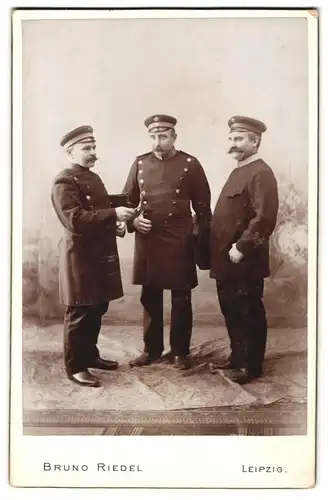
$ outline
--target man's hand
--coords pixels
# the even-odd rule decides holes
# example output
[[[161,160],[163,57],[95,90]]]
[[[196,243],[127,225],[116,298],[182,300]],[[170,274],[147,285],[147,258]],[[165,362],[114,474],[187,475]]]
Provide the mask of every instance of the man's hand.
[[[125,222],[135,216],[135,210],[131,208],[127,208],[127,207],[122,206],[115,208],[115,209],[117,217],[117,221],[120,222]]]
[[[151,221],[148,219],[144,218],[142,214],[141,214],[136,218],[134,219],[133,224],[134,228],[140,233],[146,235],[144,234],[148,234],[151,229],[151,225],[152,225]]]
[[[125,236],[126,230],[126,224],[123,222],[117,222],[116,225],[116,235],[119,237],[123,238]]]
[[[236,264],[238,264],[242,259],[244,255],[236,248],[236,243],[234,243],[231,248],[229,252],[229,256],[231,261]]]

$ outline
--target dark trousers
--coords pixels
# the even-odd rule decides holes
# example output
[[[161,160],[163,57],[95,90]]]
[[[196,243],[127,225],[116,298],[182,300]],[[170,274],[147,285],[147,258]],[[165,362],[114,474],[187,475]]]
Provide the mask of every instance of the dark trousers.
[[[64,318],[64,357],[66,372],[69,375],[86,370],[95,359],[99,357],[99,352],[97,347],[98,337],[101,325],[101,321],[103,314],[107,311],[109,303],[105,302],[100,304],[75,306],[67,306]]]
[[[163,290],[152,287],[147,285],[142,287],[141,302],[144,308],[144,319],[143,323],[144,339],[144,351],[154,356],[160,356],[164,350],[163,331],[164,324],[163,317]],[[192,330],[192,315],[191,290],[186,289],[182,290],[171,290],[171,302],[172,306],[171,311],[170,342],[171,351],[174,356],[184,356],[189,354],[190,345]]]
[[[217,292],[221,310],[224,316],[230,340],[231,354],[231,362],[235,368],[246,368],[251,374],[260,374],[262,370],[262,366],[264,358],[267,338],[267,325],[265,309],[262,300],[264,283],[263,279],[250,281],[242,280],[244,281],[221,282],[217,281]]]

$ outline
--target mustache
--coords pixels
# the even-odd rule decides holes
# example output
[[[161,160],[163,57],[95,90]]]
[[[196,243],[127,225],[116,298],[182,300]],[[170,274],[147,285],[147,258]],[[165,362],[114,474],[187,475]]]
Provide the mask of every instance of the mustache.
[[[228,150],[228,154],[231,153],[235,152],[239,152],[241,153],[244,151],[238,148],[232,147]]]
[[[89,160],[93,160],[95,161],[99,160],[99,157],[97,156],[91,156],[87,159]]]

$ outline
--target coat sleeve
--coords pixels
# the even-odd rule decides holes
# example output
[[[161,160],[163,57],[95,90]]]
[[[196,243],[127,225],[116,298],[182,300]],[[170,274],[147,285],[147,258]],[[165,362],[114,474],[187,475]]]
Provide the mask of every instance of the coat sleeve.
[[[208,227],[210,223],[212,218],[211,205],[211,196],[209,184],[205,173],[203,168],[200,163],[196,160],[196,165],[190,176],[190,196],[193,209],[196,215],[196,223],[200,228],[204,227]]]
[[[262,245],[265,240],[267,240],[274,229],[276,224],[278,209],[278,197],[277,182],[273,173],[271,170],[264,170],[256,173],[253,177],[249,185],[249,195],[251,207],[255,215],[250,221],[247,228],[236,243],[237,249],[245,255],[252,250]]]
[[[137,158],[131,167],[124,187],[122,192],[127,195],[128,202],[128,206],[132,208],[137,208],[140,202],[140,192],[139,185],[137,179],[138,165]],[[128,232],[133,233],[135,230],[133,224],[133,218],[126,222]],[[138,215],[136,212],[136,216]]]
[[[210,226],[212,217],[211,206],[211,195],[209,185],[204,171],[198,160],[192,175],[191,174],[190,193],[192,206],[195,212],[194,221],[194,254],[195,262],[199,268],[203,270],[210,269]]]
[[[80,199],[78,188],[69,176],[58,176],[53,183],[51,197],[53,205],[59,219],[65,228],[69,231],[80,235],[92,232],[96,226],[105,226],[110,222],[116,221],[116,213],[115,209],[111,208],[88,210],[84,208]]]

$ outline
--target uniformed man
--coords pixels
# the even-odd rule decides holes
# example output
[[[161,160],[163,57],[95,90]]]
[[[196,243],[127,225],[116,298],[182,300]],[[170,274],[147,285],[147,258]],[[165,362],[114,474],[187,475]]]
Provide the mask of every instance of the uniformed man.
[[[174,117],[166,115],[152,115],[145,122],[153,151],[137,157],[132,166],[124,189],[132,205],[139,208],[139,215],[128,226],[128,231],[135,231],[135,245],[133,283],[142,285],[141,302],[144,308],[144,353],[129,363],[133,366],[148,365],[161,357],[164,348],[163,341],[163,290],[170,290],[172,303],[170,335],[170,357],[178,369],[187,369],[190,365],[189,352],[192,330],[192,315],[191,290],[198,285],[196,269],[193,233],[194,226],[190,204],[195,212],[198,227],[208,226],[211,220],[210,197],[210,190],[203,168],[196,158],[175,148],[176,135],[175,126],[177,121]]]
[[[116,236],[125,236],[125,221],[134,216],[134,210],[123,206],[113,208],[107,191],[99,176],[91,170],[96,161],[96,143],[91,126],[81,126],[65,135],[60,143],[66,150],[71,164],[70,168],[66,168],[57,175],[53,183],[51,196],[53,205],[57,215],[65,230],[65,234],[61,244],[60,269],[60,299],[67,306],[64,318],[64,356],[67,375],[73,381],[83,386],[96,387],[100,385],[100,381],[89,372],[88,368],[111,370],[117,368],[117,362],[100,358],[97,342],[100,329],[102,316],[107,310],[110,301],[123,296]]]
[[[248,117],[234,116],[228,122],[230,128],[229,139],[230,146],[228,151],[238,163],[236,168],[232,171],[221,192],[214,212],[211,231],[211,267],[210,276],[216,280],[219,303],[224,316],[230,340],[231,355],[221,368],[229,370],[227,374],[232,380],[240,384],[244,384],[261,375],[267,337],[266,313],[262,302],[264,278],[269,276],[269,236],[273,232],[276,222],[278,207],[277,183],[273,171],[258,154],[262,136],[266,129],[264,122]]]

